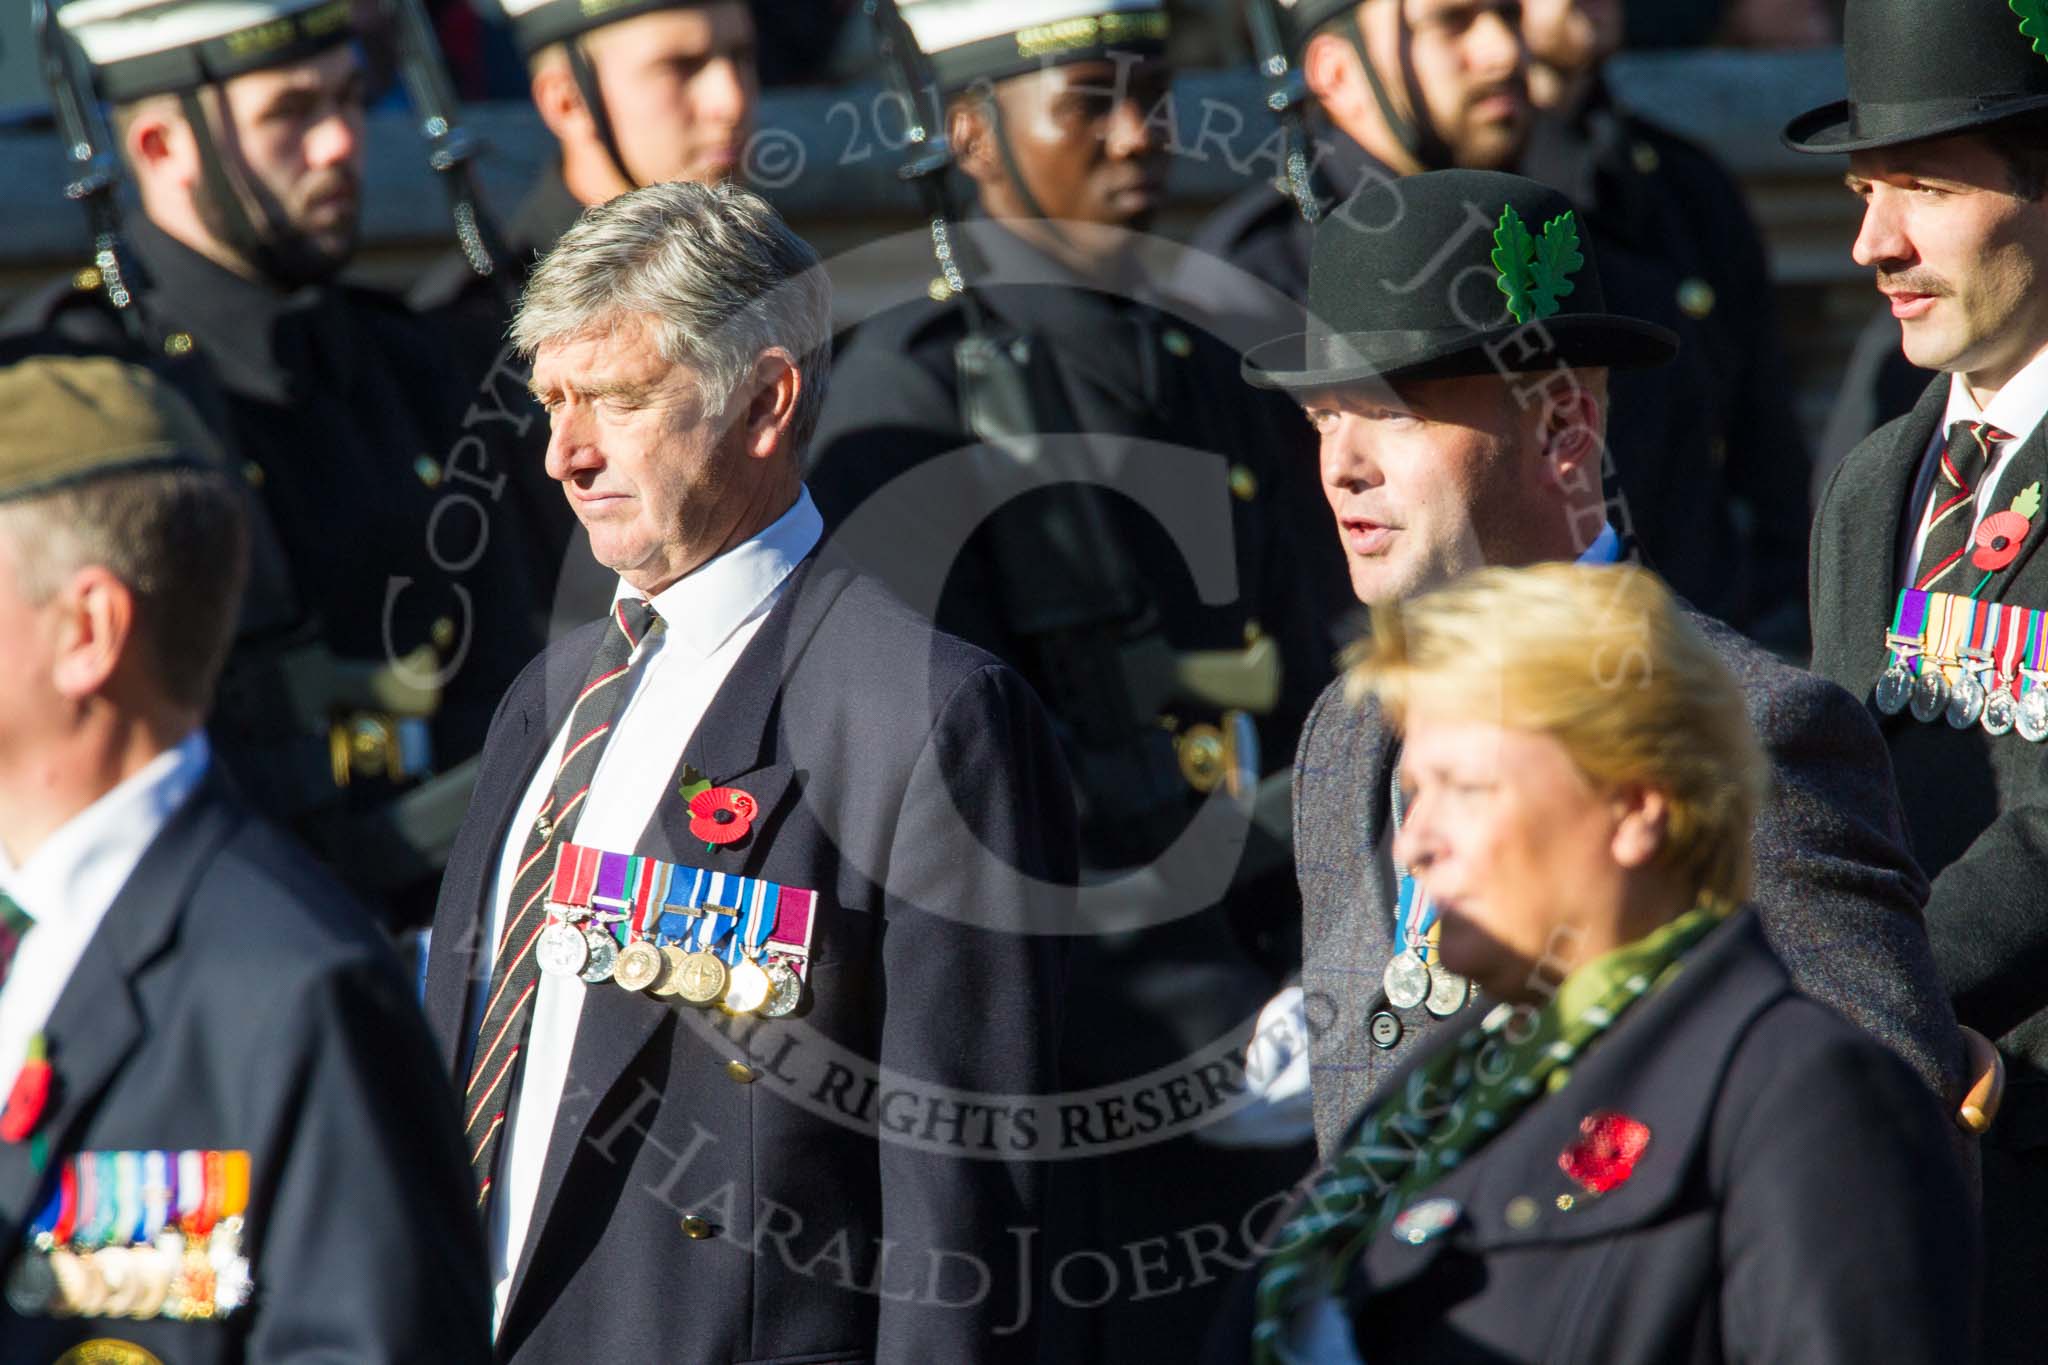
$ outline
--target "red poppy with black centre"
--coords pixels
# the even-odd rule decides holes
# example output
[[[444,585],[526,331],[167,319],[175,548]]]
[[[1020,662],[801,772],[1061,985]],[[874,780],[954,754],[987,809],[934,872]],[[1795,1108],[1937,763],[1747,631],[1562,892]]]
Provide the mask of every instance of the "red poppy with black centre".
[[[1615,1112],[1596,1112],[1583,1119],[1580,1126],[1581,1137],[1561,1153],[1558,1160],[1560,1169],[1589,1193],[1597,1195],[1606,1193],[1629,1179],[1650,1138],[1650,1129],[1639,1120]]]
[[[689,808],[691,814],[690,829],[693,836],[715,845],[729,844],[743,838],[749,833],[758,809],[755,799],[743,790],[726,787],[714,787],[701,792],[689,800]]]
[[[2014,511],[2008,510],[1987,515],[1979,524],[1974,535],[1975,548],[1970,561],[1978,569],[1994,572],[2004,569],[2015,559],[2031,528],[2029,519]]]

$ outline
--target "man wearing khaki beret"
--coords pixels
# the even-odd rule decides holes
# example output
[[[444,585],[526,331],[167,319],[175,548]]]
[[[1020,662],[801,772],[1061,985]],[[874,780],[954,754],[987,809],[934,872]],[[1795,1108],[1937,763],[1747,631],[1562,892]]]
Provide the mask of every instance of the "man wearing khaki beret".
[[[488,1348],[482,1255],[452,1103],[398,966],[365,914],[297,848],[243,806],[215,769],[202,723],[235,624],[248,551],[242,492],[209,462],[210,445],[189,406],[147,372],[107,358],[37,358],[0,368],[0,825],[0,1265],[6,1267],[0,1362],[47,1363],[90,1341],[88,1359],[129,1362],[486,1360]]]

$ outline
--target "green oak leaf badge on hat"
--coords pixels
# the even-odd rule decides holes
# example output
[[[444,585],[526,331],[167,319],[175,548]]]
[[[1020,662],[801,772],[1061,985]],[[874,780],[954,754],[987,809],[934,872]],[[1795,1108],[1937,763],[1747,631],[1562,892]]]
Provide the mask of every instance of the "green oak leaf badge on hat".
[[[2009,9],[2022,20],[2019,26],[2022,35],[2032,39],[2033,52],[2048,58],[2048,4],[2041,0],[2008,0]]]
[[[1561,306],[1561,300],[1575,289],[1570,276],[1584,265],[1573,212],[1567,211],[1544,224],[1541,239],[1533,238],[1513,204],[1504,207],[1494,234],[1495,248],[1490,257],[1499,274],[1498,283],[1514,320],[1524,324],[1556,314]]]

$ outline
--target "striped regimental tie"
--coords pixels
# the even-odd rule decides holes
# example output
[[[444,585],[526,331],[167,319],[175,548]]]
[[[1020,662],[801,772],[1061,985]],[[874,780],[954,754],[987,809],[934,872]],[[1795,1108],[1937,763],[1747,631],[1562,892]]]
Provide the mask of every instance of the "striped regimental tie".
[[[508,911],[496,948],[488,1001],[472,1052],[473,1061],[464,1103],[466,1128],[481,1209],[487,1200],[500,1139],[517,1077],[517,1062],[526,1040],[539,976],[536,947],[546,919],[544,893],[552,876],[555,848],[569,838],[627,694],[626,680],[633,651],[649,631],[661,629],[662,621],[646,599],[623,598],[614,604],[611,624],[569,718],[566,745],[548,795],[527,834],[508,900]]]
[[[1962,420],[1952,424],[1930,496],[1931,504],[1927,534],[1913,577],[1913,587],[1920,590],[1966,591],[1967,573],[1956,572],[1968,553],[1977,521],[1975,500],[1977,488],[1990,462],[1991,445],[2010,437],[1985,422]]]

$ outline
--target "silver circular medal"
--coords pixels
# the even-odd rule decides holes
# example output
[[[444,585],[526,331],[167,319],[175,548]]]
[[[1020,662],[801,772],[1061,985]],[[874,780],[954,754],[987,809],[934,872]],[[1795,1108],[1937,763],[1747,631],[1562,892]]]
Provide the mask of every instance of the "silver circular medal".
[[[1431,973],[1429,968],[1413,950],[1396,955],[1389,961],[1383,973],[1383,987],[1387,1000],[1398,1009],[1411,1009],[1423,1003],[1431,992]]]
[[[2018,705],[2015,726],[2022,738],[2032,743],[2038,743],[2048,738],[2048,692],[2038,685],[2027,690]]]
[[[6,1278],[5,1299],[20,1317],[43,1316],[51,1311],[57,1292],[57,1281],[46,1256],[32,1247],[22,1251]]]
[[[577,976],[589,963],[590,949],[582,930],[574,925],[557,921],[544,929],[536,946],[536,959],[542,970],[554,975]]]
[[[1964,674],[1953,687],[1946,708],[1946,721],[1954,729],[1965,730],[1977,724],[1983,714],[1987,701],[1987,692],[1980,678],[1974,674]]]
[[[647,939],[639,939],[629,945],[620,953],[613,970],[613,981],[623,989],[633,992],[647,992],[658,983],[666,968],[666,962],[659,948]]]
[[[1887,667],[1875,686],[1873,698],[1876,708],[1883,714],[1890,716],[1898,715],[1906,709],[1913,682],[1912,674],[1903,664],[1894,663]]]
[[[1470,992],[1468,979],[1439,965],[1431,971],[1431,987],[1425,1002],[1428,1012],[1437,1017],[1448,1017],[1457,1013],[1466,1005]]]
[[[1914,718],[1923,723],[1930,723],[1943,713],[1947,705],[1949,689],[1946,680],[1939,667],[1930,667],[1916,678],[1912,686],[1909,701],[1909,709]]]
[[[2013,730],[2017,715],[2018,705],[2007,686],[2002,685],[1993,689],[1987,698],[1980,724],[1985,732],[1994,736],[2002,736]]]
[[[802,979],[791,965],[782,958],[768,960],[764,968],[771,984],[770,994],[758,1012],[766,1018],[782,1018],[794,1013],[801,1001],[803,988]]]
[[[600,984],[611,978],[619,957],[620,950],[609,932],[595,928],[586,928],[583,933],[590,952],[589,962],[579,974],[581,980],[591,984]]]

